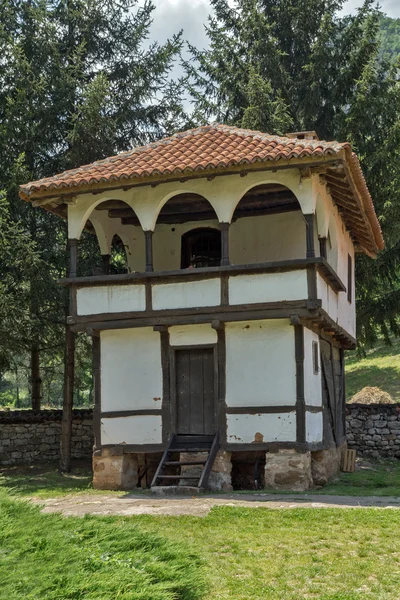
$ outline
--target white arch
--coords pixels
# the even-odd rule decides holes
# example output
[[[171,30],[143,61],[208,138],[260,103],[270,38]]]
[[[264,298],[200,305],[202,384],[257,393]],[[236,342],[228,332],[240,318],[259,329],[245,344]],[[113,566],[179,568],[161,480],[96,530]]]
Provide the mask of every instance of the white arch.
[[[200,196],[206,200],[214,210],[216,219],[218,219],[218,214],[214,205],[214,202],[206,197],[205,195],[198,192],[194,191],[190,188],[184,188],[186,189],[181,189],[169,192],[166,196],[165,195],[159,203],[155,215],[154,213],[154,217],[152,229],[153,232],[155,228],[157,223],[158,218],[163,207],[169,200],[178,195],[185,194],[192,194]]]
[[[118,189],[113,191],[106,191],[95,196],[90,193],[79,195],[76,204],[68,206],[68,217],[69,237],[79,239],[85,224],[96,206],[105,201],[115,199],[123,201],[133,209],[143,230],[154,230],[160,211],[170,198],[178,194],[187,193],[200,194],[211,204],[219,222],[231,222],[234,211],[241,198],[250,189],[258,185],[273,183],[283,185],[293,192],[300,204],[303,214],[315,213],[316,192],[317,188],[313,184],[314,176],[302,179],[299,169],[295,167],[277,172],[268,171],[250,172],[244,177],[237,174],[217,176],[210,181],[206,178],[195,179],[188,182],[171,182],[161,183],[153,187],[149,185],[135,187],[129,190]]]

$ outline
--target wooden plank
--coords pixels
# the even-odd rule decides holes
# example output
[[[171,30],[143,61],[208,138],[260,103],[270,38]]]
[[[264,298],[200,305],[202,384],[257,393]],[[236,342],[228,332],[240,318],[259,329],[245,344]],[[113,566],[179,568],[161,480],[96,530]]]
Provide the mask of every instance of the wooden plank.
[[[172,420],[170,396],[170,372],[169,357],[170,353],[169,344],[169,333],[167,328],[162,328],[160,332],[161,357],[162,375],[162,437],[164,444],[168,440],[172,432]]]
[[[219,445],[219,437],[218,432],[214,438],[209,454],[206,464],[200,478],[198,486],[199,488],[204,489],[207,485],[210,473],[218,451]]]
[[[346,449],[344,452],[343,456],[343,460],[342,471],[345,472],[354,472],[355,470],[356,454],[356,450],[352,449]]]
[[[288,319],[295,312],[301,318],[311,318],[316,309],[311,310],[307,308],[307,300],[295,303],[293,307],[285,307],[272,309],[266,304],[264,309],[254,310],[246,310],[240,311],[240,305],[236,306],[234,311],[213,311],[210,306],[204,309],[199,309],[194,313],[181,315],[177,312],[172,313],[162,317],[126,318],[97,321],[94,314],[91,320],[84,322],[72,320],[71,330],[76,331],[84,331],[88,328],[99,330],[120,329],[159,325],[163,324],[168,326],[188,324],[192,324],[209,323],[215,317],[223,322],[227,321],[230,322],[252,320],[279,319]]]
[[[206,279],[206,275],[213,277],[218,277],[223,273],[228,273],[231,275],[237,275],[262,272],[282,272],[305,268],[309,264],[321,262],[320,257],[293,259],[252,264],[238,265],[232,265],[216,267],[205,267],[194,269],[132,273],[121,274],[117,275],[102,275],[79,277],[71,277],[60,279],[58,282],[64,285],[76,284],[80,287],[99,285],[110,285],[113,283],[118,283],[118,285],[129,284],[135,282],[139,283],[146,279],[150,279],[158,283],[163,280],[167,283],[174,281],[184,281],[195,279]]]
[[[172,444],[174,440],[174,436],[172,435],[166,447],[161,460],[158,466],[152,481],[151,486],[152,487],[156,485],[157,484],[157,480],[162,470],[164,464],[168,457],[169,452],[171,445]]]
[[[101,347],[100,336],[92,336],[92,364],[94,388],[94,403],[93,414],[94,436],[94,450],[101,449],[101,423],[100,419],[101,403]]]
[[[141,409],[135,410],[115,411],[111,411],[101,412],[101,418],[115,418],[135,416],[154,415],[162,415],[162,408],[158,409]]]
[[[214,349],[212,349],[207,352],[203,352],[203,429],[205,434],[216,434],[217,428],[215,417],[215,382],[214,359]]]
[[[302,325],[294,325],[294,332],[295,353],[296,371],[296,441],[301,444],[306,442],[306,424],[305,405],[304,382],[304,333]]]
[[[306,224],[306,257],[311,258],[315,257],[314,239],[314,235],[315,221],[314,214],[305,214],[304,217]]]
[[[188,350],[190,363],[189,388],[189,433],[196,434],[204,434],[204,385],[203,362],[203,352],[206,352],[210,350],[194,350]]]

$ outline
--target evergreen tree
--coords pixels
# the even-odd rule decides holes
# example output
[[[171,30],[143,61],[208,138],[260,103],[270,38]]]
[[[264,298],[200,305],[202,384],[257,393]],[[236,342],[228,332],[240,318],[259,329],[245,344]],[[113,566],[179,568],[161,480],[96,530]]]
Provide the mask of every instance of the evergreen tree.
[[[26,316],[24,333],[19,329],[13,330],[12,345],[31,355],[32,405],[37,408],[40,403],[40,364],[63,354],[63,335],[65,319],[66,291],[56,282],[66,271],[66,224],[58,217],[18,199],[18,185],[128,149],[134,145],[153,140],[179,127],[183,114],[178,90],[179,82],[169,82],[170,71],[181,49],[181,36],[177,35],[162,45],[148,41],[154,4],[147,1],[141,6],[134,0],[30,0],[23,2],[0,0],[0,49],[3,59],[0,63],[0,188],[5,190],[11,218],[38,253],[40,268],[25,272],[27,283],[24,305]],[[95,261],[99,252],[95,239],[91,239],[83,244],[90,255],[85,264]],[[11,343],[3,340],[6,351]],[[88,346],[80,344],[85,352]]]
[[[341,17],[337,14],[344,4],[344,0],[238,0],[211,0],[214,12],[206,28],[210,46],[203,51],[190,46],[193,59],[185,63],[194,110],[194,119],[203,123],[213,118],[224,123],[253,128],[273,134],[282,134],[290,130],[316,130],[321,139],[350,141],[359,156],[386,240],[386,249],[375,262],[360,256],[357,262],[359,339],[362,343],[375,341],[379,329],[388,340],[390,332],[399,334],[400,297],[399,272],[400,248],[400,163],[398,156],[400,145],[400,110],[399,63],[392,60],[382,48],[380,31],[382,16],[372,0],[368,0],[352,15]]]

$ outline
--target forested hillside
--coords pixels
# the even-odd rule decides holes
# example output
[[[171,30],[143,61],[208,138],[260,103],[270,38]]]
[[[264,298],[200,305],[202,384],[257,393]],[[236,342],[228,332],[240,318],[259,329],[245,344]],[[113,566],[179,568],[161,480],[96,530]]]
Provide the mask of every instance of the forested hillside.
[[[65,325],[68,298],[56,281],[66,273],[66,223],[48,212],[36,209],[18,199],[19,184],[112,155],[182,129],[213,120],[278,134],[315,128],[321,138],[350,141],[360,158],[387,244],[376,262],[362,256],[357,261],[359,339],[364,346],[399,333],[400,293],[400,87],[399,83],[400,21],[384,17],[369,0],[353,15],[339,16],[343,0],[234,0],[211,0],[214,13],[207,25],[208,49],[185,46],[184,31],[163,44],[149,42],[154,6],[149,2],[138,4],[137,0],[99,2],[92,0],[31,0],[27,2],[0,0],[0,161],[0,405],[18,406],[61,405],[63,396]],[[85,337],[76,338],[75,406],[92,403],[90,341]],[[96,239],[86,234],[80,248],[81,275],[93,273],[97,267]],[[171,69],[180,60],[185,74],[180,81],[171,81]],[[112,266],[116,271],[123,254],[116,246]],[[189,100],[192,108],[189,115],[183,110]]]

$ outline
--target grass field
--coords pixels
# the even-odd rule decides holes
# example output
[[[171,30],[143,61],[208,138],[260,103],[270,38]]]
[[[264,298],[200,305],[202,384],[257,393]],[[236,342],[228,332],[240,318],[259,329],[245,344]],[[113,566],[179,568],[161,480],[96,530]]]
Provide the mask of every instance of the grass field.
[[[73,472],[69,474],[62,474],[58,473],[56,464],[39,465],[28,467],[12,467],[0,469],[0,489],[5,488],[11,491],[13,495],[22,498],[35,497],[44,500],[48,498],[60,497],[69,494],[75,494],[91,492],[100,496],[105,493],[118,495],[122,495],[126,492],[104,492],[92,489],[92,475],[89,463],[75,462]],[[340,473],[329,483],[321,489],[312,490],[312,494],[323,494],[361,496],[400,496],[400,462],[396,459],[383,459],[379,460],[367,459],[358,459],[357,470],[353,473]],[[149,492],[143,490],[144,495]]]
[[[223,507],[215,508],[205,517],[168,517],[154,516],[120,517],[66,517],[40,514],[39,508],[10,495],[4,488],[0,493],[0,598],[10,600],[206,600],[297,600],[301,599],[336,600],[398,600],[400,585],[400,512],[396,510],[358,509],[311,509],[277,510]]]
[[[358,357],[356,352],[348,352],[346,356],[346,395],[348,400],[356,393],[366,386],[377,387],[389,393],[395,401],[400,402],[400,339],[395,339],[390,347],[381,343],[376,348],[369,350],[364,358]]]

